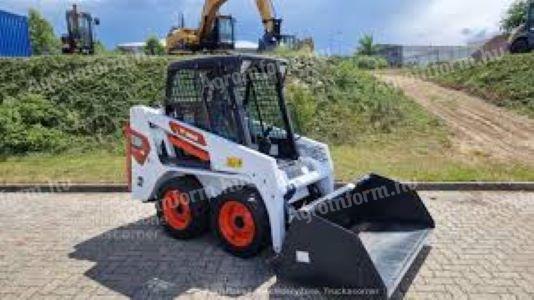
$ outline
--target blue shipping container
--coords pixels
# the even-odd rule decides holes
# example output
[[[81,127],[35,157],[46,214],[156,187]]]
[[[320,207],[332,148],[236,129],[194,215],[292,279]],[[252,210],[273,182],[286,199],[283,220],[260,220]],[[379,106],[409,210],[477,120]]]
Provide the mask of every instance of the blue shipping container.
[[[0,57],[26,57],[31,55],[31,48],[28,23],[28,18],[26,17],[13,14],[0,10]]]

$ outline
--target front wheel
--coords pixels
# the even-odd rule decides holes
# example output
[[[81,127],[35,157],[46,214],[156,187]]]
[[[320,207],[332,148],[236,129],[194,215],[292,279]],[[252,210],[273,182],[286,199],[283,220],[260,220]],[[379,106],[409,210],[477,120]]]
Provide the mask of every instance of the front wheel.
[[[270,235],[270,227],[267,212],[263,202],[258,192],[254,189],[246,187],[238,191],[225,193],[216,199],[212,210],[211,223],[213,229],[216,236],[221,242],[226,251],[236,256],[244,258],[255,256],[264,249],[268,242]]]
[[[157,213],[160,221],[168,232],[173,236],[180,239],[187,239],[195,237],[201,234],[207,229],[208,225],[209,203],[202,186],[196,179],[188,177],[182,177],[170,180],[161,190],[159,194],[159,199],[156,205]]]

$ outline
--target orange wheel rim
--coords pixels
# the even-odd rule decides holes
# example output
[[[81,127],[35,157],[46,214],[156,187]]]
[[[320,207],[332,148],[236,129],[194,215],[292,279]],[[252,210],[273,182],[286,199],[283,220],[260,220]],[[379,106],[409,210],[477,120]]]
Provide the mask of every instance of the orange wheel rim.
[[[163,203],[163,212],[165,220],[168,225],[174,229],[179,230],[184,230],[191,223],[192,217],[188,199],[186,194],[182,193],[178,190],[169,190],[164,194]]]
[[[243,204],[237,201],[232,200],[224,203],[219,213],[218,220],[220,230],[225,240],[234,246],[239,247],[245,247],[251,244],[255,235],[255,228],[256,228],[253,216],[250,210]]]

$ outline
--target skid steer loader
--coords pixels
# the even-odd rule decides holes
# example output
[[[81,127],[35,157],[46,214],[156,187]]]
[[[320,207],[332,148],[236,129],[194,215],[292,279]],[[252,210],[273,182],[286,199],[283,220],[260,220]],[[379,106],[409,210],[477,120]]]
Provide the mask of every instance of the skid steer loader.
[[[211,56],[172,63],[168,69],[167,89],[164,106],[160,108],[137,106],[131,108],[129,124],[126,128],[130,188],[133,198],[147,202],[155,202],[157,213],[168,232],[180,239],[193,238],[211,227],[225,250],[239,257],[255,256],[270,243],[275,254],[272,263],[278,276],[309,285],[362,289],[369,289],[386,298],[391,295],[425,243],[425,239],[434,227],[434,222],[417,193],[405,185],[374,174],[368,175],[357,181],[336,188],[332,161],[328,146],[295,133],[293,129],[283,93],[287,65],[285,61],[258,56],[240,56]]]

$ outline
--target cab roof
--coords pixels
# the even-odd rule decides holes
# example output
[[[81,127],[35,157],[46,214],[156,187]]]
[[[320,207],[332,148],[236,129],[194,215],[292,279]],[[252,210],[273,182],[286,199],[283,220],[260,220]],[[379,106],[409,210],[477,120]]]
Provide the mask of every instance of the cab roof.
[[[287,61],[285,60],[266,56],[242,54],[240,55],[226,55],[204,56],[187,59],[174,62],[169,65],[168,70],[170,72],[179,70],[202,69],[212,69],[216,66],[223,67],[240,67],[244,61],[249,61],[253,64],[262,63],[273,63],[287,65]]]

